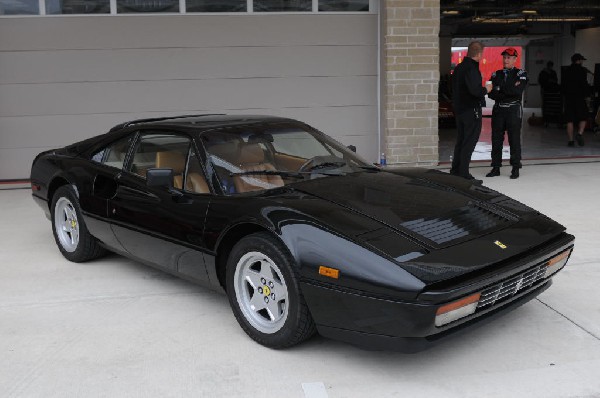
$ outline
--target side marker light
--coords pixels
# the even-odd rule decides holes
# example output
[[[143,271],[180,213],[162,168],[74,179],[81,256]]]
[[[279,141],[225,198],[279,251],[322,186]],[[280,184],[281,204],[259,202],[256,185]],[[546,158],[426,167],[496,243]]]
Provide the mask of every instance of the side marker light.
[[[323,266],[319,266],[319,274],[323,276],[329,277],[334,279],[338,279],[339,277],[339,270],[337,269],[332,268]]]

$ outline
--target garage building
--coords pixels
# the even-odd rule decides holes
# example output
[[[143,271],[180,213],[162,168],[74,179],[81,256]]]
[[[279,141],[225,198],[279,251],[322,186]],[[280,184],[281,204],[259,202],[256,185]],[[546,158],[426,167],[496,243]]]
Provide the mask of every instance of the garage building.
[[[475,19],[466,9],[475,9],[481,1],[399,0],[363,0],[345,1],[309,0],[278,1],[270,0],[154,0],[0,0],[0,161],[0,180],[28,179],[30,164],[37,153],[105,132],[114,125],[131,119],[196,113],[271,114],[301,119],[348,145],[354,145],[366,160],[377,162],[384,153],[388,163],[431,166],[439,163],[438,108],[438,86],[441,74],[449,69],[450,51],[456,40],[495,36],[480,29],[501,24],[470,23],[481,30],[462,31],[464,18]],[[548,22],[549,26],[561,26],[555,34],[532,32],[553,42],[552,57],[560,63],[574,51],[585,52],[589,58],[599,56],[600,29],[596,17],[584,23]],[[550,3],[559,1],[546,0],[528,3]],[[600,8],[589,3],[593,14]],[[506,38],[511,32],[496,30]]]

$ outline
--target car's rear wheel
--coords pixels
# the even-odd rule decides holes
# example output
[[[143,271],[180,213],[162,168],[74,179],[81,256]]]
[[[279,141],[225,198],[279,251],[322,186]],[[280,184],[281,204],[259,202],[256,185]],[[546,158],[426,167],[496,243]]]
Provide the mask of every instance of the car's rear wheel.
[[[235,245],[230,254],[227,265],[227,293],[235,316],[244,331],[257,342],[270,348],[284,348],[300,343],[315,334],[315,326],[301,292],[292,265],[294,261],[285,247],[268,233],[257,233],[244,238]]]
[[[66,185],[57,189],[53,197],[52,204],[52,219],[53,233],[58,247],[64,257],[73,262],[84,262],[98,257],[105,253],[105,250],[100,246],[98,242],[88,231],[83,219],[75,193],[71,187]]]

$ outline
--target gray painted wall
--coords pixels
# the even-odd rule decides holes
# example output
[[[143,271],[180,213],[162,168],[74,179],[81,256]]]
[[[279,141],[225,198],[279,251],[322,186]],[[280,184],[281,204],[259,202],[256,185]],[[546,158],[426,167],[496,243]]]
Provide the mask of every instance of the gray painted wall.
[[[356,145],[360,154],[372,162],[378,158],[377,103],[377,15],[312,15],[212,15],[7,18],[0,22],[0,113],[0,179],[28,178],[31,160],[42,150],[61,146],[102,133],[117,123],[136,118],[207,112],[272,114],[302,119],[344,143]]]

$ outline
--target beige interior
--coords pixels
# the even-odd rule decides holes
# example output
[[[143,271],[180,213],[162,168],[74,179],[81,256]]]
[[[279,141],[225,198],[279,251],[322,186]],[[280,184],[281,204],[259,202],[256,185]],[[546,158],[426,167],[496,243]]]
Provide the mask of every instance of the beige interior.
[[[265,157],[264,150],[257,144],[245,144],[240,148],[239,163],[239,168],[243,171],[251,171],[276,170],[274,166],[270,163],[265,161]],[[276,175],[259,175],[235,176],[233,181],[237,192],[246,192],[265,189],[265,184],[276,187],[284,185],[282,178]]]
[[[183,173],[185,169],[185,157],[181,152],[168,151],[156,152],[156,168],[169,168],[173,170],[174,176],[174,187],[178,189],[183,189]],[[200,174],[196,172],[192,172],[187,175],[185,190],[198,193],[209,193],[209,187],[204,177]]]

